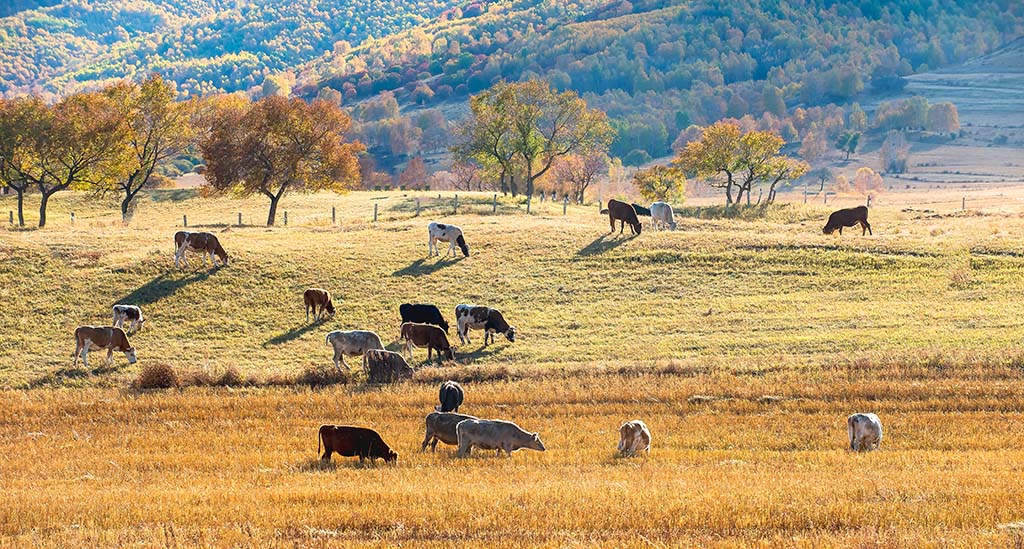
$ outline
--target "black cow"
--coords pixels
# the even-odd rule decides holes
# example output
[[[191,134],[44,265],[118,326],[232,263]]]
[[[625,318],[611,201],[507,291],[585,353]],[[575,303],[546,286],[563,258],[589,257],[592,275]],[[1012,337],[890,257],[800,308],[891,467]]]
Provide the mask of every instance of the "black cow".
[[[644,216],[651,217],[651,212],[649,208],[640,205],[635,203],[632,203],[635,213],[639,216]]]
[[[434,325],[443,329],[446,334],[449,333],[449,325],[443,317],[438,307],[432,304],[407,304],[401,304],[399,309],[402,323],[408,322]]]
[[[823,234],[832,234],[837,228],[841,236],[843,227],[851,227],[860,224],[862,227],[862,236],[866,233],[871,235],[871,228],[867,221],[868,209],[866,206],[857,206],[859,207],[837,210],[831,214],[823,230]]]
[[[388,462],[393,462],[397,460],[398,454],[390,449],[377,432],[367,428],[348,426],[322,425],[319,430],[318,439],[318,454],[321,442],[324,447],[324,452],[321,458],[322,462],[330,462],[332,453],[336,452],[343,457],[351,457],[358,456],[361,463],[368,457],[373,461],[377,458],[381,458]]]
[[[464,393],[460,384],[454,381],[449,380],[442,383],[440,387],[439,394],[440,405],[435,408],[436,411],[443,412],[457,412],[464,399]]]

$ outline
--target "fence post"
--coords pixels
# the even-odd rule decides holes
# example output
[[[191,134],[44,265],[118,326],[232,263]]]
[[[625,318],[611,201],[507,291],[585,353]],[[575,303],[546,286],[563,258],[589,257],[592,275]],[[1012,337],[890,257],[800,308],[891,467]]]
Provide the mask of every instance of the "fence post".
[[[458,211],[458,204],[459,206],[458,200],[458,196],[459,195],[455,194],[454,199],[454,211],[453,213],[457,215]]]
[[[965,195],[962,199],[962,210],[966,210],[966,197]]]
[[[567,211],[567,207],[569,200],[567,194],[564,198],[563,203],[563,215],[566,215]]]
[[[419,198],[417,198],[416,201],[416,215],[417,217],[420,216],[420,209],[421,207]]]
[[[526,212],[529,216],[530,213],[532,196],[528,196],[526,204]]]
[[[187,215],[185,214],[183,214],[183,225],[184,227],[188,227],[187,222]]]
[[[74,225],[76,220],[76,216],[74,212],[71,212],[70,215],[70,221],[72,225]]]
[[[827,206],[827,191],[825,191],[823,195],[823,204],[826,204]]]
[[[868,194],[867,199],[866,206],[870,208],[872,196]]]
[[[492,213],[496,213],[497,207],[497,195],[496,192],[493,196],[493,202]]]
[[[332,206],[332,225],[335,224],[336,224],[336,207],[334,206]]]
[[[377,222],[378,218],[378,205],[376,202],[374,205],[374,210],[373,221],[376,222]]]
[[[807,202],[807,191],[805,188],[803,191],[803,203],[806,204]]]
[[[240,212],[238,212],[238,225],[239,227],[242,226],[242,213]]]
[[[287,226],[288,222],[288,212],[286,209],[284,212],[284,225]]]
[[[9,210],[9,223],[13,225],[14,222],[13,211],[12,209],[10,212]]]
[[[603,208],[603,204],[601,199],[599,199],[598,206],[599,213]]]

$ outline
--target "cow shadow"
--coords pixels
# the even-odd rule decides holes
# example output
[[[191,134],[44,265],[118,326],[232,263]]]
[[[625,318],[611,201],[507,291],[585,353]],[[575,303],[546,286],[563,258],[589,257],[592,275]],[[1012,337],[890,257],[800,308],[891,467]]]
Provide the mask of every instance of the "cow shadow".
[[[417,277],[431,274],[451,265],[455,264],[464,259],[463,255],[452,259],[439,258],[436,262],[428,263],[426,258],[418,259],[409,265],[393,272],[391,276],[410,276]]]
[[[310,323],[301,325],[297,327],[271,338],[265,342],[264,341],[263,347],[282,344],[294,340],[324,324],[327,320],[320,320]]]
[[[458,353],[458,356],[464,363],[469,362],[473,362],[503,353],[506,346],[504,345],[499,346],[497,343],[493,343],[487,346],[484,346],[482,341],[479,340],[479,347],[474,351]],[[464,349],[466,345],[476,345],[476,343],[470,343],[462,346]]]
[[[157,302],[172,295],[182,288],[192,283],[204,281],[209,277],[211,272],[215,272],[219,267],[209,271],[198,271],[180,279],[169,276],[175,271],[168,271],[159,275],[130,293],[120,298],[117,302],[143,306]]]
[[[329,462],[322,462],[319,457],[302,460],[294,467],[301,472],[328,472],[340,469],[369,469],[388,465],[378,458],[377,460],[372,460],[368,459],[362,463],[355,457],[342,457],[336,454],[334,454]]]
[[[629,236],[625,238],[616,237],[617,233],[605,233],[577,252],[577,256],[585,257],[599,255],[614,249],[635,237],[636,235]]]
[[[79,361],[79,366],[65,366],[51,372],[32,379],[26,383],[26,387],[30,389],[62,385],[65,381],[78,380],[87,380],[93,377],[121,371],[126,364],[119,364],[116,355],[114,362],[108,365],[105,361],[105,353],[96,352],[94,356],[102,354],[98,361],[100,365],[86,369]]]

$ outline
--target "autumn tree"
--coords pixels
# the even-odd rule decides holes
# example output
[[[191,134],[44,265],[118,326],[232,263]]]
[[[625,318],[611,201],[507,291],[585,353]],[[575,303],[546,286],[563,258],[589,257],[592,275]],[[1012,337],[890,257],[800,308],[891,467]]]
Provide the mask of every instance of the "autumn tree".
[[[421,188],[427,182],[428,176],[426,165],[421,157],[417,156],[409,160],[405,168],[399,176],[399,185],[405,188]]]
[[[565,156],[555,163],[554,172],[557,180],[566,184],[573,199],[578,204],[583,204],[584,196],[586,191],[599,175],[606,172],[609,166],[609,159],[605,153],[593,152],[584,156],[576,155]]]
[[[725,189],[727,205],[733,204],[733,190],[736,185],[735,174],[740,170],[738,143],[741,136],[741,130],[737,124],[729,122],[720,122],[706,128],[700,139],[690,142],[673,161],[673,165],[688,174],[693,174],[705,180],[710,187]]]
[[[124,126],[124,142],[119,148],[124,154],[111,169],[118,173],[111,186],[124,194],[121,204],[122,219],[127,223],[130,204],[140,191],[150,185],[152,177],[157,168],[170,162],[195,143],[196,134],[193,116],[197,113],[195,100],[176,102],[174,87],[155,73],[141,83],[118,83],[103,91],[112,101]]]
[[[822,135],[813,131],[809,131],[804,134],[799,150],[800,155],[805,161],[812,162],[823,155],[827,147],[826,141]]]
[[[324,101],[315,101],[310,105],[299,99],[287,99],[278,95],[271,95],[255,102],[241,97],[216,105],[208,124],[208,128],[199,145],[207,167],[205,178],[212,187],[221,192],[232,192],[245,196],[258,193],[270,198],[267,225],[273,227],[280,198],[289,190],[309,192],[325,190],[340,192],[358,185],[360,174],[357,154],[365,148],[359,143],[346,141],[345,137],[350,125],[350,119],[338,106]]]
[[[941,102],[930,106],[928,110],[927,123],[926,127],[928,131],[936,132],[951,133],[959,131],[960,125],[958,115],[958,111],[955,105],[949,102]]]
[[[502,193],[517,196],[518,190],[515,179],[513,160],[517,152],[513,140],[513,133],[507,110],[512,98],[508,87],[495,87],[472,97],[470,101],[471,116],[456,131],[458,143],[450,148],[457,164],[477,163],[489,171],[496,172],[499,178],[499,186]]]
[[[649,168],[637,171],[633,177],[633,184],[644,198],[650,201],[681,202],[685,196],[685,177],[676,169],[669,166],[656,165]]]
[[[909,151],[910,147],[903,133],[894,130],[890,130],[879,151],[883,172],[898,173],[903,173],[907,171],[909,160]]]
[[[849,155],[856,151],[861,136],[861,132],[853,131],[846,131],[839,135],[835,146],[838,150],[845,153],[845,159],[849,160]]]

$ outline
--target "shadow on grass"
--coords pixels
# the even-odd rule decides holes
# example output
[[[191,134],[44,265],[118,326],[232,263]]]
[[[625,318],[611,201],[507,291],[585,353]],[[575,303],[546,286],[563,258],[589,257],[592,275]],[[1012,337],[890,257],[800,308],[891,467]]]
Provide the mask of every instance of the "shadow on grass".
[[[296,467],[297,471],[308,472],[333,471],[340,469],[364,469],[383,466],[381,465],[392,466],[379,458],[372,460],[368,458],[361,464],[357,457],[343,457],[336,454],[332,454],[330,462],[323,462],[319,457],[323,451],[322,445],[319,450],[320,453],[317,458],[304,460],[298,463]]]
[[[74,380],[87,380],[93,377],[119,371],[124,367],[118,364],[116,353],[112,363],[106,364],[106,354],[99,357],[94,356],[93,361],[99,360],[99,366],[86,369],[79,359],[79,366],[66,366],[31,380],[26,384],[26,388],[37,388],[62,385],[65,381]],[[102,354],[96,351],[96,355]]]
[[[493,343],[485,347],[481,341],[479,348],[471,352],[465,352],[459,353],[458,358],[462,359],[465,363],[471,363],[475,361],[497,355],[503,352],[505,347],[504,345],[499,347],[497,344]],[[472,343],[467,345],[473,345]]]
[[[578,251],[576,255],[585,257],[602,254],[619,246],[635,237],[636,236],[613,236],[610,232],[602,235],[583,248]]]
[[[277,345],[291,341],[305,334],[314,329],[320,327],[325,321],[321,320],[299,326],[276,336],[266,341],[263,345],[265,347],[273,345]]]
[[[168,271],[159,275],[130,293],[120,298],[116,303],[124,303],[142,306],[154,303],[172,295],[182,288],[194,282],[204,281],[209,277],[211,272],[216,272],[221,267],[216,267],[209,271],[198,271],[180,279],[171,278],[170,275],[175,271]]]
[[[412,276],[414,277],[428,275],[438,271],[448,266],[455,264],[465,258],[460,256],[453,259],[439,259],[433,263],[427,263],[427,259],[422,258],[415,261],[409,265],[393,272],[392,276]]]
[[[179,202],[191,199],[197,197],[199,194],[197,189],[154,189],[147,192],[151,200],[155,202]]]

